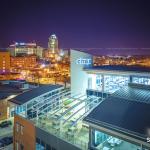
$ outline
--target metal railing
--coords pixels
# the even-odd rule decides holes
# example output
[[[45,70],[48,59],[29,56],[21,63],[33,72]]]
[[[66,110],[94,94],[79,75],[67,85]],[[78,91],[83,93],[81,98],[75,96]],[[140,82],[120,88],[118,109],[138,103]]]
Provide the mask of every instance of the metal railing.
[[[52,135],[57,137],[60,138],[60,139],[65,141],[71,144],[72,144],[77,147],[81,148],[83,150],[87,150],[88,148],[88,141],[90,139],[85,137],[87,139],[84,141],[80,139],[79,138],[79,134],[77,133],[73,133],[75,134],[71,137],[67,136],[67,130],[65,133],[62,129],[62,132],[61,130],[57,131],[50,126],[50,125],[48,126],[45,124],[40,123],[42,122],[38,123],[40,122],[36,123],[36,126],[49,133],[52,134]],[[84,138],[84,137],[83,135],[82,138]]]

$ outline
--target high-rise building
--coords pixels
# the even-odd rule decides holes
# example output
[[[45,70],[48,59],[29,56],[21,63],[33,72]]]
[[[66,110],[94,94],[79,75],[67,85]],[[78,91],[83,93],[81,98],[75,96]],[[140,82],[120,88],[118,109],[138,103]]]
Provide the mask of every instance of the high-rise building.
[[[10,53],[6,51],[0,51],[0,74],[3,73],[8,73],[10,70]]]
[[[53,34],[49,37],[48,46],[49,50],[53,53],[58,53],[58,39],[55,34]]]
[[[11,56],[15,56],[26,55],[36,55],[41,58],[43,54],[42,55],[43,49],[43,48],[39,46],[36,46],[38,45],[34,42],[30,43],[19,43],[17,42],[9,46],[9,51],[10,49]]]

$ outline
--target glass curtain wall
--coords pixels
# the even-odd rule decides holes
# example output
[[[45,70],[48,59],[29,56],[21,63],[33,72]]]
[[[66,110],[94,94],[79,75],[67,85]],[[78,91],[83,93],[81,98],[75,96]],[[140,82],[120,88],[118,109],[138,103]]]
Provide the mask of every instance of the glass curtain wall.
[[[150,85],[150,78],[142,77],[133,77],[132,82],[135,83],[139,84]]]
[[[117,150],[136,150],[140,149],[140,146],[130,143],[118,138],[104,133],[96,130],[93,130],[92,133],[92,147],[96,148],[98,150],[103,149],[107,149],[110,150],[108,149],[112,150],[110,149]]]
[[[104,78],[104,90],[107,94],[107,91],[109,93],[113,93],[123,87],[128,85],[129,81],[129,77],[125,76],[121,76],[109,75],[105,75]]]
[[[129,77],[127,76],[110,75],[104,75],[104,92],[108,93],[112,93],[121,88],[128,85],[129,81]],[[102,79],[103,81],[102,76],[101,74],[89,74],[88,79],[88,89],[100,91],[102,91],[102,82],[103,84]]]

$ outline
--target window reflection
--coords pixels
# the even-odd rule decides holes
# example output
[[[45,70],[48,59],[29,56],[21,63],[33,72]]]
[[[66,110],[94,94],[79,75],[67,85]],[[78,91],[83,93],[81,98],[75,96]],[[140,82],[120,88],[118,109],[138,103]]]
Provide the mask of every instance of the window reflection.
[[[92,147],[96,148],[98,150],[105,149],[124,150],[132,150],[130,149],[135,150],[140,149],[140,146],[127,142],[117,137],[112,136],[101,132],[96,130],[93,130],[92,139]]]

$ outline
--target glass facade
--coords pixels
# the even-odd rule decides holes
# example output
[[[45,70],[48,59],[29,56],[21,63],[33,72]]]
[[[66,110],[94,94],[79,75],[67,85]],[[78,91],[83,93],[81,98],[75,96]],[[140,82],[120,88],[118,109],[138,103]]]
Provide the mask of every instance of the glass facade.
[[[128,85],[129,81],[129,77],[125,76],[121,76],[109,75],[105,75],[104,78],[104,91],[110,93],[112,93],[118,90],[123,87]]]
[[[88,89],[92,89],[101,91],[102,89],[102,76],[101,75],[91,74],[90,74],[88,78]]]
[[[98,74],[89,74],[88,77],[88,91],[89,89],[91,90],[100,91],[106,93],[111,93],[109,94],[113,93],[123,87],[128,85],[129,82],[140,84],[146,85],[150,85],[150,78],[146,77],[138,77],[132,76],[134,77],[119,75],[112,75],[104,74],[106,75]]]
[[[22,105],[18,105],[14,106],[14,110],[16,114],[22,115],[23,117],[32,118],[36,117],[44,113],[46,113],[52,110],[52,109],[54,110],[58,108],[60,103],[61,103],[61,97],[68,95],[70,95],[70,89],[56,89],[58,90],[54,90],[37,97],[33,99]]]
[[[133,77],[132,82],[135,83],[147,85],[150,85],[150,78],[142,77]]]
[[[94,96],[88,98],[85,96],[77,95],[73,97],[66,97],[62,98],[62,103],[59,104],[60,108],[50,112],[45,115],[47,116],[43,115],[39,116],[38,118],[32,119],[37,127],[47,132],[51,135],[53,135],[57,137],[57,142],[64,140],[65,142],[64,144],[68,142],[70,143],[69,146],[74,147],[78,147],[84,150],[88,150],[89,132],[88,126],[82,123],[82,120],[86,113],[95,107],[99,102],[99,98],[95,98]],[[41,136],[41,137],[43,141],[48,143],[51,147],[58,148],[53,145],[53,140],[48,142],[48,138],[47,140]],[[38,150],[43,149],[44,145],[43,147],[42,141],[39,142],[37,138],[37,143],[36,145]],[[37,134],[38,138],[41,138],[38,136]]]
[[[25,114],[26,109],[25,105],[18,105],[17,107],[16,105],[15,112],[17,114],[24,113]]]
[[[92,138],[91,138],[92,140],[91,147],[96,149],[99,150],[104,149],[113,150],[111,149],[116,150],[139,150],[140,148],[140,146],[133,144],[118,138],[104,133],[93,129],[92,132]]]
[[[88,81],[88,89],[91,89],[99,91],[105,90],[102,92],[111,93],[112,93],[121,88],[128,85],[129,81],[129,77],[127,76],[110,75],[104,75],[104,79],[102,75],[98,74],[89,74]],[[103,84],[104,82],[104,86]]]
[[[55,150],[57,149],[53,147],[48,144],[47,144],[43,141],[38,138],[36,138],[36,150]]]

